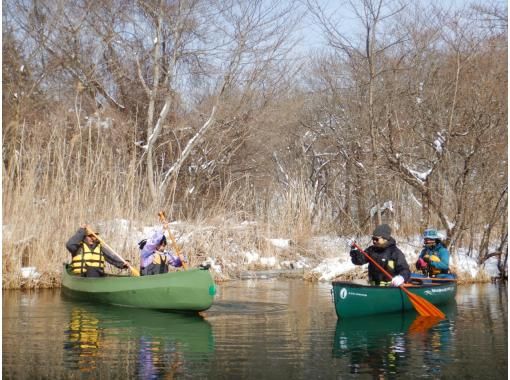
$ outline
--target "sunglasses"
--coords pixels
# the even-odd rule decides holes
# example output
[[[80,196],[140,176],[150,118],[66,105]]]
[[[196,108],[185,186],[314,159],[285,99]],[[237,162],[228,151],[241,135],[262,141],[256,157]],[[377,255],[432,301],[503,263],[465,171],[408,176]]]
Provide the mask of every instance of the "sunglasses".
[[[383,238],[381,237],[374,236],[371,238],[373,239],[371,240],[376,242],[380,240],[381,239]]]

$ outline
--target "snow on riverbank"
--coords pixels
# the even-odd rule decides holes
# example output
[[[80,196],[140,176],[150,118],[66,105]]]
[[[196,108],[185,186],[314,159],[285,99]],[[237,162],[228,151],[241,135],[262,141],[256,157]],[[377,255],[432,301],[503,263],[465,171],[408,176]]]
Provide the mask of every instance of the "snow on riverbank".
[[[268,247],[264,252],[252,247],[248,249],[242,248],[247,245],[233,240],[229,245],[229,254],[215,255],[209,251],[204,261],[210,264],[213,271],[219,274],[224,274],[227,269],[235,268],[240,271],[248,269],[259,270],[299,269],[309,273],[307,277],[316,279],[320,281],[330,281],[338,276],[345,275],[355,271],[357,267],[350,262],[349,242],[353,240],[351,236],[318,236],[310,239],[307,249],[296,250],[293,242],[289,239],[281,237],[264,237],[265,242]],[[452,255],[450,265],[454,272],[464,279],[488,278],[498,276],[497,259],[493,258],[487,261],[483,266],[479,267],[476,261],[477,252],[473,252],[471,257],[467,255],[465,250],[459,250],[456,254]],[[170,228],[185,253],[187,244],[195,238],[194,234],[202,234],[206,231],[220,231],[222,227],[208,226],[191,226],[185,223],[176,221],[170,224]],[[398,247],[402,250],[409,264],[413,267],[422,248],[422,241],[420,235],[407,238],[396,237]],[[131,244],[135,244],[149,234],[152,229],[162,227],[159,225],[139,227],[134,234],[131,229]],[[129,223],[123,220],[117,220],[108,223],[108,229],[123,235],[121,230],[127,231]],[[256,222],[250,222],[228,227],[235,230],[246,230],[255,226]],[[357,240],[360,246],[367,247],[370,242],[370,235]],[[188,233],[180,233],[183,229]],[[365,267],[363,273],[367,273]]]
[[[255,222],[250,222],[229,225],[227,222],[219,226],[201,225],[197,226],[175,220],[169,226],[172,233],[185,255],[190,255],[191,261],[198,265],[203,262],[211,264],[211,270],[223,279],[234,278],[244,271],[271,270],[295,270],[304,271],[305,278],[321,281],[330,281],[339,276],[366,278],[366,265],[361,268],[352,264],[350,260],[349,249],[350,236],[317,236],[308,240],[305,247],[299,246],[290,239],[282,237],[261,237]],[[94,225],[111,246],[120,252],[129,252],[136,257],[138,242],[150,235],[153,229],[162,229],[160,224],[144,226],[122,219],[99,222]],[[480,268],[476,261],[477,252],[473,252],[471,257],[467,255],[465,250],[460,250],[451,256],[450,267],[459,277],[469,281],[481,278],[488,279],[499,275],[496,257],[489,260]],[[421,236],[403,238],[396,236],[397,245],[405,255],[409,265],[413,268],[422,247]],[[367,247],[370,242],[370,235],[357,240],[360,247]],[[197,245],[202,255],[197,256]],[[4,239],[6,230],[4,225]]]

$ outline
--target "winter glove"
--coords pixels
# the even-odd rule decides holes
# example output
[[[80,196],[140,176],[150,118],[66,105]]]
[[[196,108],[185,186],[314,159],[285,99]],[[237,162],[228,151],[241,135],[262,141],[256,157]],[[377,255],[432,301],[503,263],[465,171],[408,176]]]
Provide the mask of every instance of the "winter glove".
[[[350,252],[351,259],[352,258],[354,258],[359,256],[360,254],[359,250],[353,247],[351,247]]]
[[[431,262],[430,261],[430,258],[428,254],[423,256],[423,260],[427,263]]]
[[[430,261],[435,262],[439,262],[441,261],[438,256],[434,255],[431,255],[430,257]]]
[[[396,287],[398,287],[404,284],[405,280],[404,279],[401,275],[396,275],[398,276],[393,277],[391,282],[391,286]]]
[[[350,254],[351,258],[351,262],[356,265],[362,265],[366,263],[366,260],[364,259],[364,255],[358,250],[353,247],[351,247]]]
[[[416,263],[416,268],[419,269],[423,269],[427,267],[427,263],[421,258],[420,257]]]
[[[180,267],[182,266],[182,262],[179,257],[171,255],[169,255],[169,257],[168,264],[174,267]]]

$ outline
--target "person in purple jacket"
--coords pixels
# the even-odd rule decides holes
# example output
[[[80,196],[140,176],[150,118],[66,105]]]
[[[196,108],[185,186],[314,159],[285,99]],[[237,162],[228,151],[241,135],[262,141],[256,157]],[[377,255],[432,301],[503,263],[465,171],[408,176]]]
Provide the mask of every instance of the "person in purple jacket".
[[[167,242],[166,237],[161,230],[154,230],[150,238],[142,240],[138,244],[141,250],[140,255],[140,275],[150,275],[166,273],[169,271],[168,266],[178,267],[182,267],[182,262],[171,250],[167,250]]]

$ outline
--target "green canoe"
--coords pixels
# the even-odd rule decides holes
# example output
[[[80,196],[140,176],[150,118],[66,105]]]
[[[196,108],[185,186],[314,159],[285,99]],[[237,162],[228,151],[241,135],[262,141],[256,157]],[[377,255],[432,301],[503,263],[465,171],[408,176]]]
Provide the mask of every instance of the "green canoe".
[[[182,311],[202,311],[208,309],[212,304],[216,290],[213,279],[208,270],[193,269],[156,275],[136,277],[117,275],[111,275],[99,278],[89,278],[72,275],[68,272],[68,267],[64,265],[62,277],[62,288],[64,295],[77,299],[94,302],[137,308]]]
[[[351,282],[333,281],[332,286],[332,290],[337,318],[347,318],[399,312],[403,312],[407,310],[415,310],[406,294],[400,288],[392,287],[375,286],[356,284]],[[447,281],[443,281],[439,282],[433,282],[427,283],[425,280],[422,285],[413,285],[407,288],[411,292],[425,299],[436,306],[447,303],[455,299],[457,285],[455,280]]]

